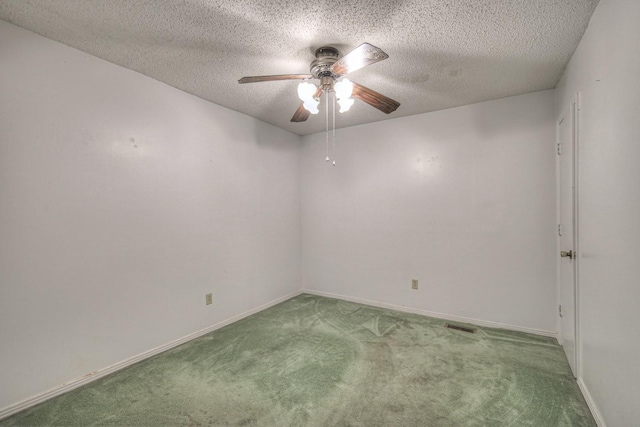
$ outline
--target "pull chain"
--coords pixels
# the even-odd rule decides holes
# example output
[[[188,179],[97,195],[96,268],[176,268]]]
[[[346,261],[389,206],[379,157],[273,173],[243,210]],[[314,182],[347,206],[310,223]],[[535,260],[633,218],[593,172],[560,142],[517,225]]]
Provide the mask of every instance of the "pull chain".
[[[332,163],[334,167],[336,165],[335,158],[335,137],[336,131],[335,120],[336,100],[336,95],[334,91],[333,102],[333,107],[332,111],[333,119],[332,143],[333,147],[332,147],[334,158],[333,162]]]
[[[326,157],[325,161],[327,162],[330,160],[329,153],[329,100],[329,96],[328,92],[325,91],[325,111],[326,133]]]

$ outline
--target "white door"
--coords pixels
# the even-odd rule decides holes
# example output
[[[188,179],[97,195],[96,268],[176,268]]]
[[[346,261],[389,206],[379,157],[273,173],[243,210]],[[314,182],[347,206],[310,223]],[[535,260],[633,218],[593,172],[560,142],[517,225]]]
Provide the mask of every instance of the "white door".
[[[575,185],[576,178],[575,167],[575,156],[576,140],[575,136],[576,110],[576,103],[572,102],[565,110],[558,121],[558,133],[559,175],[560,179],[559,186],[560,222],[559,228],[560,264],[560,287],[559,292],[560,304],[558,312],[561,317],[560,324],[560,340],[575,378],[576,374],[576,261],[575,234],[576,230],[575,213],[576,194]]]

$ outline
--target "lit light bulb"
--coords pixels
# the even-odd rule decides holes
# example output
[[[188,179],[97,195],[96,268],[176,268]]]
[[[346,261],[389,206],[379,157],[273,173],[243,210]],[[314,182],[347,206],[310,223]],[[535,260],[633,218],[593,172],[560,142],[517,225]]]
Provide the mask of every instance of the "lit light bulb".
[[[303,107],[312,114],[318,114],[319,112],[318,108],[319,100],[314,97],[317,90],[317,88],[314,84],[306,82],[301,82],[298,86],[298,94],[299,98],[303,101]]]
[[[350,98],[353,92],[353,83],[349,80],[345,78],[341,81],[336,83],[334,87],[335,92],[338,99],[346,99]]]
[[[305,100],[303,104],[304,108],[312,114],[316,114],[320,113],[318,108],[319,102],[312,98],[312,99]]]
[[[334,88],[338,101],[337,101],[340,106],[339,112],[343,113],[349,110],[352,105],[353,105],[354,101],[351,97],[353,92],[353,83],[347,79],[343,79],[342,81],[338,82],[334,85]]]
[[[317,89],[317,88],[314,84],[306,82],[301,82],[298,86],[298,95],[299,97],[303,102],[309,100],[313,99],[313,97]]]
[[[347,99],[338,99],[337,103],[341,106],[340,107],[339,113],[343,113],[349,110],[354,103],[354,99],[350,98],[345,98]]]

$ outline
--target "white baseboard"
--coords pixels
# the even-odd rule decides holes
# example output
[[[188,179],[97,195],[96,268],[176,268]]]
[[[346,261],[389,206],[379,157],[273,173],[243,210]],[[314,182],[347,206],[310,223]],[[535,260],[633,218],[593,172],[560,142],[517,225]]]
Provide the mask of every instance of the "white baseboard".
[[[166,344],[147,351],[107,367],[98,370],[26,399],[19,402],[0,409],[0,420],[47,400],[72,390],[143,360],[178,346],[201,336],[230,324],[294,297],[302,293],[300,290],[292,293],[225,320]]]
[[[578,385],[593,416],[595,420],[598,427],[607,427],[602,416],[588,390],[585,384],[581,378],[578,378],[577,381]]]
[[[377,307],[390,309],[398,311],[427,316],[441,319],[473,324],[475,325],[516,331],[529,333],[537,335],[552,337],[557,339],[557,332],[531,328],[512,325],[496,322],[477,319],[435,312],[391,304],[348,296],[307,289],[303,289],[302,293],[310,294],[348,301]]]

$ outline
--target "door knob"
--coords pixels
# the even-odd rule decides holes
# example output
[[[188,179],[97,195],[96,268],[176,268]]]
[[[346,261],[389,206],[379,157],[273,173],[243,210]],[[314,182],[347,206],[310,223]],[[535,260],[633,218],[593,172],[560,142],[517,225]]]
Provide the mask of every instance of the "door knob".
[[[567,251],[560,251],[561,257],[569,257],[571,259],[573,258],[573,254],[572,250]]]

